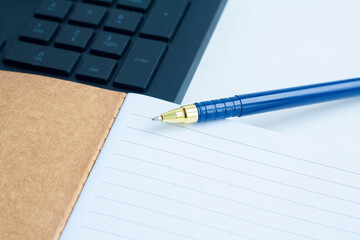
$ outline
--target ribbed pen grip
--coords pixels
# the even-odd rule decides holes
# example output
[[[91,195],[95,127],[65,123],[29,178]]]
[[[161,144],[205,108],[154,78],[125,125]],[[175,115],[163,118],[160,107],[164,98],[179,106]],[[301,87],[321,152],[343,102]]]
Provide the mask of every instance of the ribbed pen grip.
[[[222,119],[230,117],[240,116],[242,111],[242,104],[240,99],[236,96],[233,97],[220,99],[216,100],[206,101],[198,103],[194,103],[197,108],[198,112],[198,122],[202,122],[211,120]]]

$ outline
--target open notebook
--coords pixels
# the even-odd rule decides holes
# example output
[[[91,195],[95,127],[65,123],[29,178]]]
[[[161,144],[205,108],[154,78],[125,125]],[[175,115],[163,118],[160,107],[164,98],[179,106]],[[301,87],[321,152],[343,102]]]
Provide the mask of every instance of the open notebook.
[[[360,239],[360,169],[359,156],[347,155],[338,151],[327,151],[321,143],[311,144],[289,139],[281,135],[232,121],[225,120],[211,123],[192,125],[174,125],[150,121],[152,117],[177,105],[145,96],[129,94],[126,98],[61,236],[61,240],[74,239],[165,240],[260,239]]]

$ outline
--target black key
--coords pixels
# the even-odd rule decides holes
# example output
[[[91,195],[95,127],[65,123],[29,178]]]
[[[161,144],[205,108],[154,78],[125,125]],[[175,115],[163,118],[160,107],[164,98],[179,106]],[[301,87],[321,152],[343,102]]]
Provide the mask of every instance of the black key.
[[[147,20],[144,25],[143,29],[141,31],[141,35],[148,37],[167,41],[171,39],[174,35],[176,31],[181,20],[182,19],[189,4],[189,0],[158,0],[154,5],[152,10],[149,15]]]
[[[31,19],[27,24],[23,30],[20,35],[20,39],[22,40],[34,42],[42,44],[49,44],[59,27],[59,24],[55,22],[45,20],[35,19]]]
[[[142,15],[143,14],[134,12],[123,10],[113,10],[110,14],[110,15],[108,19],[105,23],[105,25],[104,29],[110,31],[118,32],[123,33],[134,34],[140,23],[142,19]]]
[[[78,51],[85,51],[88,46],[91,40],[94,35],[94,31],[91,29],[76,26],[66,25],[62,27],[60,32],[55,42],[55,46],[73,50]]]
[[[44,46],[21,42],[15,42],[14,44],[4,58],[4,63],[11,65],[28,68],[33,70],[37,70],[57,74],[69,76],[72,72],[77,64],[80,58],[80,54],[75,52]]]
[[[46,0],[42,2],[42,3],[38,8],[35,13],[35,16],[38,17],[44,18],[57,21],[63,21],[66,17],[70,11],[73,5],[73,3],[69,1],[57,0]]]
[[[149,8],[151,1],[152,0],[119,0],[118,3],[118,7],[127,8],[127,9],[136,10],[144,12]]]
[[[115,60],[89,55],[84,57],[84,61],[81,64],[77,72],[77,78],[84,80],[92,80],[99,83],[107,83],[110,79],[114,71],[117,64]]]
[[[96,40],[91,49],[91,53],[108,57],[116,58],[118,59],[122,57],[130,41],[130,37],[124,35],[107,32],[101,32],[98,36]]]
[[[164,43],[151,40],[138,38],[135,42],[130,51],[127,57],[114,82],[114,85],[140,91],[145,91],[149,85],[164,55],[167,48],[166,44]]]
[[[5,40],[0,40],[0,51],[3,49],[6,43]]]
[[[89,4],[81,3],[79,3],[75,8],[71,16],[70,17],[70,23],[89,27],[98,27],[101,23],[106,14],[107,11],[105,7],[97,6]]]
[[[113,0],[83,0],[86,2],[97,4],[101,5],[110,6],[113,2]]]

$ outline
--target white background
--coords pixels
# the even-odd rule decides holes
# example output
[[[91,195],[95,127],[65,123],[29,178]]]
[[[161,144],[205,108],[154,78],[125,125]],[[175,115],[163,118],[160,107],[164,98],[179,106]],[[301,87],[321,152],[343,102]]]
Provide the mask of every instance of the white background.
[[[332,81],[360,77],[360,0],[301,0],[296,1],[282,0],[229,0],[184,99],[183,104],[223,97],[229,97],[233,95],[314,83]],[[360,142],[360,97],[340,101],[309,106],[234,119],[234,121],[240,121],[271,130],[302,138],[320,140],[320,142],[337,146],[350,145],[356,148]],[[360,149],[356,154],[360,155]]]

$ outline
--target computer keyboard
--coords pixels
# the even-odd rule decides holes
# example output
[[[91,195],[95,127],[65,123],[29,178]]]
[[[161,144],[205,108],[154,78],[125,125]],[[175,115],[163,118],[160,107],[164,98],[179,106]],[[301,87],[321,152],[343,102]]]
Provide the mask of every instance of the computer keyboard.
[[[5,40],[1,39],[0,40],[0,52],[2,50],[5,44]]]
[[[8,0],[2,7],[0,11],[29,12],[28,17],[23,19],[23,26],[11,31],[6,27],[4,21],[0,26],[0,49],[5,48],[0,53],[3,57],[3,63],[1,69],[34,73],[51,76],[109,89],[128,92],[137,92],[180,103],[212,31],[224,5],[225,0],[87,0],[81,1],[59,0],[52,0],[34,1],[31,6],[27,1],[13,0]],[[16,4],[31,8],[20,10],[10,6]],[[5,21],[15,21],[14,15],[5,17]]]

